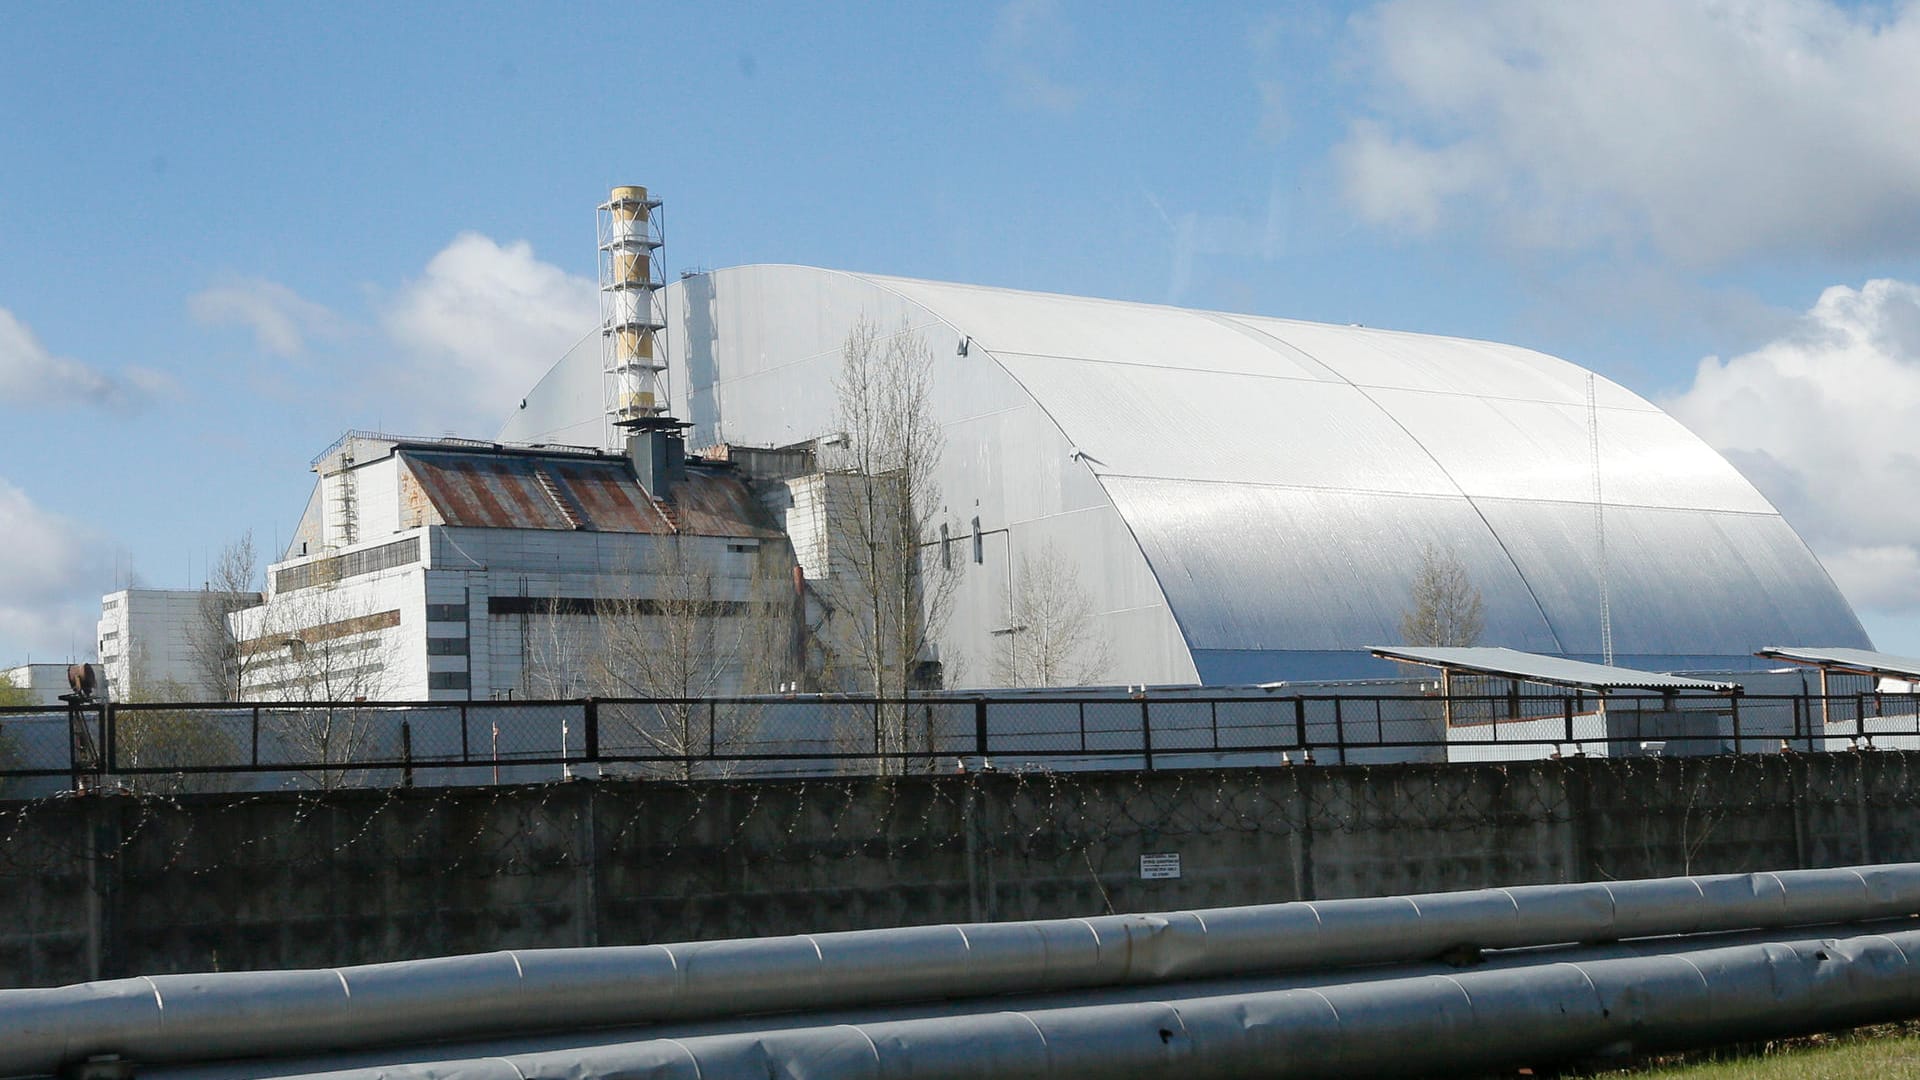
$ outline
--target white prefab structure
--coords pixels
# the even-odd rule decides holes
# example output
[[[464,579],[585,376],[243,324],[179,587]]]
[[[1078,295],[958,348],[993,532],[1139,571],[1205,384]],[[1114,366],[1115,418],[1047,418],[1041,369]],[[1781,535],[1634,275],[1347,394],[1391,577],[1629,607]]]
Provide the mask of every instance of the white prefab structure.
[[[351,432],[317,460],[315,493],[284,559],[269,568],[265,603],[234,616],[248,699],[437,700],[505,697],[577,697],[597,689],[583,683],[596,617],[624,604],[626,610],[668,592],[662,544],[673,544],[673,569],[693,567],[710,576],[713,606],[735,611],[764,578],[763,555],[786,565],[783,538],[730,465],[693,460],[666,471],[672,487],[652,492],[640,484],[628,456],[588,449],[512,447],[454,439],[414,439]],[[724,675],[699,693],[741,690]]]
[[[1768,502],[1727,461],[1646,399],[1571,363],[1518,347],[1469,340],[783,266],[748,266],[686,276],[663,290],[671,396],[694,445],[790,446],[832,440],[842,344],[859,321],[923,338],[934,356],[935,407],[946,438],[939,484],[952,557],[965,568],[939,650],[955,685],[990,684],[1000,633],[1018,633],[1008,613],[1020,557],[1052,550],[1076,569],[1111,657],[1109,682],[1225,684],[1392,674],[1364,646],[1397,640],[1423,549],[1450,549],[1485,599],[1483,644],[1595,661],[1603,659],[1603,581],[1616,663],[1653,670],[1753,668],[1752,651],[1778,639],[1865,647],[1865,631],[1808,548]],[[507,417],[502,439],[591,444],[605,437],[601,352],[596,344],[564,356]]]
[[[176,590],[129,588],[103,595],[96,643],[101,669],[113,698],[121,700],[154,696],[202,698],[214,692],[203,684],[202,668],[196,658],[196,635],[203,635],[202,607],[209,595],[205,590]],[[246,594],[235,594],[232,601],[258,600]]]

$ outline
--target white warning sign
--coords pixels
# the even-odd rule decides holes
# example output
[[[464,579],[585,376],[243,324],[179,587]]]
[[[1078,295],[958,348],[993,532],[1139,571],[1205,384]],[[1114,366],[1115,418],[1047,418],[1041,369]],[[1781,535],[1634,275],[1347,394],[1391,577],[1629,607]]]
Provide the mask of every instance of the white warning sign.
[[[1166,879],[1181,879],[1181,856],[1177,853],[1159,853],[1157,854],[1141,854],[1140,859],[1140,876],[1143,880]]]

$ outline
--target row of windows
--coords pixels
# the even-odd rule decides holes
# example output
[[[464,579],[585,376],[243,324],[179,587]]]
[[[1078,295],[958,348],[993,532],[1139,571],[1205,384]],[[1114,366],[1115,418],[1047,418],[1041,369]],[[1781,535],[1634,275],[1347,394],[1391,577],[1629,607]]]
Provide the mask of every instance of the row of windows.
[[[426,642],[426,654],[432,656],[436,655],[447,656],[456,655],[460,656],[469,655],[469,640],[464,637],[427,637]]]
[[[425,617],[428,622],[454,622],[465,623],[468,619],[468,605],[464,603],[457,604],[425,604]]]
[[[470,689],[470,677],[468,672],[462,671],[455,672],[430,672],[428,676],[428,688],[434,690],[457,689]]]
[[[488,598],[488,615],[576,615],[629,614],[652,615],[671,612],[676,602],[669,599],[640,598],[496,596]],[[699,614],[721,617],[737,616],[748,612],[753,605],[744,601],[700,599],[680,602],[693,605]],[[770,610],[779,610],[779,605],[765,605]]]
[[[415,563],[420,560],[420,537],[414,537],[334,557],[319,559],[278,571],[275,578],[275,591],[286,592]]]

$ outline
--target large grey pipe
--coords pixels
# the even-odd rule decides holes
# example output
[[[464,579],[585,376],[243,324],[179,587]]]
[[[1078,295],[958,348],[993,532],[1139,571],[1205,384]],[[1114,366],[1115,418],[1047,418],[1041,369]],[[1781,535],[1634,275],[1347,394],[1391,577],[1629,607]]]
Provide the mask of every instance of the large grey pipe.
[[[569,1080],[584,1076],[644,1076],[658,1080],[753,1080],[775,1075],[843,1080],[1085,1077],[1273,1078],[1404,1075],[1545,1063],[1601,1052],[1704,1045],[1785,1032],[1811,1031],[1911,1016],[1920,1008],[1920,931],[1884,936],[1762,943],[1641,957],[1555,962],[1503,969],[1197,997],[728,1033],[299,1075],[284,1080]]]
[[[154,1063],[374,1047],[424,1040],[1107,986],[1226,975],[1313,970],[1424,959],[1464,946],[1493,949],[1877,919],[1920,913],[1920,863],[1856,868],[1519,888],[1049,921],[925,927],[671,945],[518,951],[323,970],[152,976],[49,989],[0,991],[0,1076],[40,1073],[98,1054]]]

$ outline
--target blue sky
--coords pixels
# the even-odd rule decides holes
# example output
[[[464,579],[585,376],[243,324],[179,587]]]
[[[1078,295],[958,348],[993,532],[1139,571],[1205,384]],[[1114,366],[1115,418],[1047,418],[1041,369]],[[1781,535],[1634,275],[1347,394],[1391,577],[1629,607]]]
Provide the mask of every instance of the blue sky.
[[[249,528],[267,549],[289,535],[309,489],[308,460],[348,427],[490,435],[524,388],[595,322],[592,206],[613,183],[643,182],[667,200],[669,268],[786,262],[1492,338],[1567,356],[1663,403],[1738,462],[1811,541],[1885,646],[1920,653],[1920,510],[1906,506],[1919,463],[1920,273],[1920,9],[1775,0],[1700,6],[1651,0],[1592,5],[1446,0],[1378,4],[1150,6],[1017,0],[1001,5],[566,5],[544,13],[503,5],[15,5],[0,32],[0,665],[89,653],[98,597],[129,571],[151,586],[197,586],[210,555]]]

